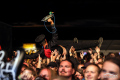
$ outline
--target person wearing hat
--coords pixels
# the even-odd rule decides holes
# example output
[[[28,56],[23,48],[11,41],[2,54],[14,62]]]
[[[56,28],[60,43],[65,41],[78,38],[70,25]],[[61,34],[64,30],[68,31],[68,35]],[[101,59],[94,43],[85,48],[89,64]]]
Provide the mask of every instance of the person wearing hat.
[[[34,41],[42,46],[42,49],[41,49],[37,52],[33,54],[29,55],[25,55],[25,59],[34,59],[38,57],[38,55],[39,53],[42,59],[47,59],[45,58],[50,59],[51,55],[51,52],[55,50],[56,48],[58,50],[60,54],[64,54],[62,53],[66,54],[66,50],[62,45],[58,45],[57,43],[58,35],[56,31],[56,28],[54,27],[54,23],[52,19],[50,18],[46,21],[49,22],[50,22],[52,27],[51,26],[52,32],[52,39],[49,41],[47,41],[46,36],[43,34],[42,34],[36,37],[38,38],[34,39],[36,40]]]
[[[57,30],[54,26],[54,23],[52,19],[50,18],[46,21],[52,24],[51,25],[52,27],[51,26],[52,32],[52,39],[48,41],[47,40],[45,35],[43,34],[40,35],[36,37],[35,42],[41,45],[42,47],[42,49],[41,49],[37,52],[33,54],[29,55],[25,55],[25,59],[34,59],[38,57],[38,55],[39,53],[44,63],[44,59],[46,61],[47,58],[47,65],[49,63],[51,55],[51,52],[55,50],[56,48],[59,53],[59,55],[60,53],[63,58],[64,55],[68,55],[69,56],[69,54],[67,54],[67,53],[69,49],[69,48],[64,47],[66,46],[58,45],[57,42],[58,37]]]
[[[52,39],[49,43],[47,40],[44,34],[42,34],[38,36],[37,37],[35,40],[35,42],[41,45],[42,45],[43,48],[41,49],[37,52],[31,55],[25,55],[25,59],[34,59],[38,57],[38,54],[40,54],[42,59],[46,58],[50,58],[51,54],[51,50],[50,47],[56,45],[56,41],[58,37],[57,34],[58,33],[52,33]],[[54,32],[55,31],[54,24],[53,20],[50,18],[46,21],[50,22],[52,27],[50,28],[52,28],[52,32]]]
[[[66,55],[66,57],[69,57],[69,53],[70,47],[67,47],[60,45],[57,44],[58,35],[55,26],[54,28],[54,23],[52,19],[50,18],[46,20],[48,21],[46,22],[50,22],[52,27],[51,26],[52,32],[52,39],[48,42],[44,34],[42,34],[38,36],[37,37],[35,40],[35,42],[43,46],[43,48],[38,51],[38,52],[31,55],[25,55],[25,59],[34,59],[38,57],[38,54],[40,54],[42,58],[42,59],[46,59],[47,57],[48,60],[48,62],[51,56],[51,52],[55,50],[56,49],[60,52],[58,53],[62,55],[60,56]]]

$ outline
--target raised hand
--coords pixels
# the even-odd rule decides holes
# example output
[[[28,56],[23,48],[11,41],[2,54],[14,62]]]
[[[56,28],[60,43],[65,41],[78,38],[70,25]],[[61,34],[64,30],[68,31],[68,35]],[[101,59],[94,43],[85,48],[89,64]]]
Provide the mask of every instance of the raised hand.
[[[66,60],[66,55],[65,53],[62,59],[62,60]]]
[[[83,60],[84,55],[82,50],[80,53],[81,60],[82,58]]]
[[[40,54],[38,54],[38,57],[39,61],[42,61],[42,57],[41,59]]]
[[[38,54],[38,62],[36,67],[39,68],[41,68],[42,58],[41,59],[40,54]]]
[[[47,21],[51,23],[51,25],[55,23],[53,21],[50,17]]]
[[[98,55],[98,58],[100,58],[100,49],[97,45],[95,49]]]
[[[51,52],[51,61],[55,61],[56,57],[57,59],[58,53],[57,49],[56,48],[55,50]]]
[[[92,53],[92,49],[90,47],[88,51],[91,55]]]
[[[96,65],[98,63],[97,59],[97,55],[99,54],[95,53],[94,54],[93,59]]]
[[[95,49],[97,53],[100,53],[100,49],[97,45]]]
[[[60,53],[56,58],[56,60],[59,60],[61,55]]]
[[[70,56],[73,56],[74,51],[75,53],[75,49],[72,45],[69,51]]]
[[[72,45],[71,48],[71,53],[74,53],[75,49]]]

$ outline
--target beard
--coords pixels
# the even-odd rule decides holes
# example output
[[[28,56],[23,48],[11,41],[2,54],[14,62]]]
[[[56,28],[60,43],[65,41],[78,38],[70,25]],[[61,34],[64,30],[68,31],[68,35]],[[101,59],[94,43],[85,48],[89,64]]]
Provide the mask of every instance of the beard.
[[[60,71],[60,73],[62,75],[59,75],[67,79],[73,75],[66,75],[67,72],[64,70]],[[63,74],[63,72],[64,72],[64,73]]]

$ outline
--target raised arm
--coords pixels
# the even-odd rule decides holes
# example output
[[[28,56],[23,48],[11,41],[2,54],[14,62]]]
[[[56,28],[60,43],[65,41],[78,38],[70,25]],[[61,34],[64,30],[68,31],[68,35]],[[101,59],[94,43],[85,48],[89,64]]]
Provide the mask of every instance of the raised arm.
[[[48,22],[52,23],[51,24],[52,34],[52,38],[50,42],[49,42],[51,46],[53,46],[57,44],[58,34],[57,35],[57,30],[53,21],[50,17],[48,20]]]
[[[38,57],[38,62],[36,68],[41,68],[42,58],[40,57],[40,53]]]

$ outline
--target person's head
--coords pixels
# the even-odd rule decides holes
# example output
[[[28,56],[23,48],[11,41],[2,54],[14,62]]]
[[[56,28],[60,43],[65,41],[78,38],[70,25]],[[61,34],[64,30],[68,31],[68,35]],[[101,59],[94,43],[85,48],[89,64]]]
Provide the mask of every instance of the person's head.
[[[39,76],[45,78],[46,80],[50,80],[51,78],[51,70],[48,68],[44,68],[40,71]]]
[[[84,71],[82,72],[85,73],[86,67],[92,63],[88,62],[84,64],[85,65],[80,68]]]
[[[55,71],[57,71],[58,67],[56,63],[57,62],[51,62],[46,66],[49,68]]]
[[[115,54],[113,53],[110,54],[111,57],[115,57]]]
[[[75,74],[75,77],[79,79],[80,80],[82,80],[84,78],[84,74],[82,69],[78,69]]]
[[[37,75],[37,73],[31,68],[29,67],[25,69],[22,74],[22,80],[34,80]]]
[[[78,70],[81,70],[79,69],[83,70],[83,74],[85,72],[85,68],[84,64],[79,64],[77,67]]]
[[[120,59],[115,57],[110,57],[106,58],[103,64],[103,67],[100,75],[101,79],[102,80],[120,80]]]
[[[99,69],[98,65],[94,64],[89,64],[86,68],[84,75],[85,76],[85,80],[97,80],[101,78],[99,76],[100,72],[100,67]]]
[[[109,52],[109,54],[105,57],[115,57],[115,54],[113,52]]]
[[[60,65],[58,71],[59,76],[63,76],[67,78],[72,78],[72,76],[73,76],[75,72],[74,65],[70,60],[64,60],[60,62]]]
[[[98,61],[98,63],[102,63],[103,62],[103,58],[99,58]]]
[[[21,68],[21,72],[19,73],[23,73],[23,72],[28,66],[24,64],[23,64]],[[26,64],[27,64],[27,63],[26,62]]]
[[[91,58],[92,59],[89,53],[87,51],[87,53],[83,58],[86,62],[90,62]]]
[[[40,43],[38,44],[44,45],[47,41],[44,34],[42,34],[38,36],[37,37],[35,40],[35,42]]]
[[[83,69],[81,68],[85,65],[83,64],[79,64],[77,67],[77,69]]]

